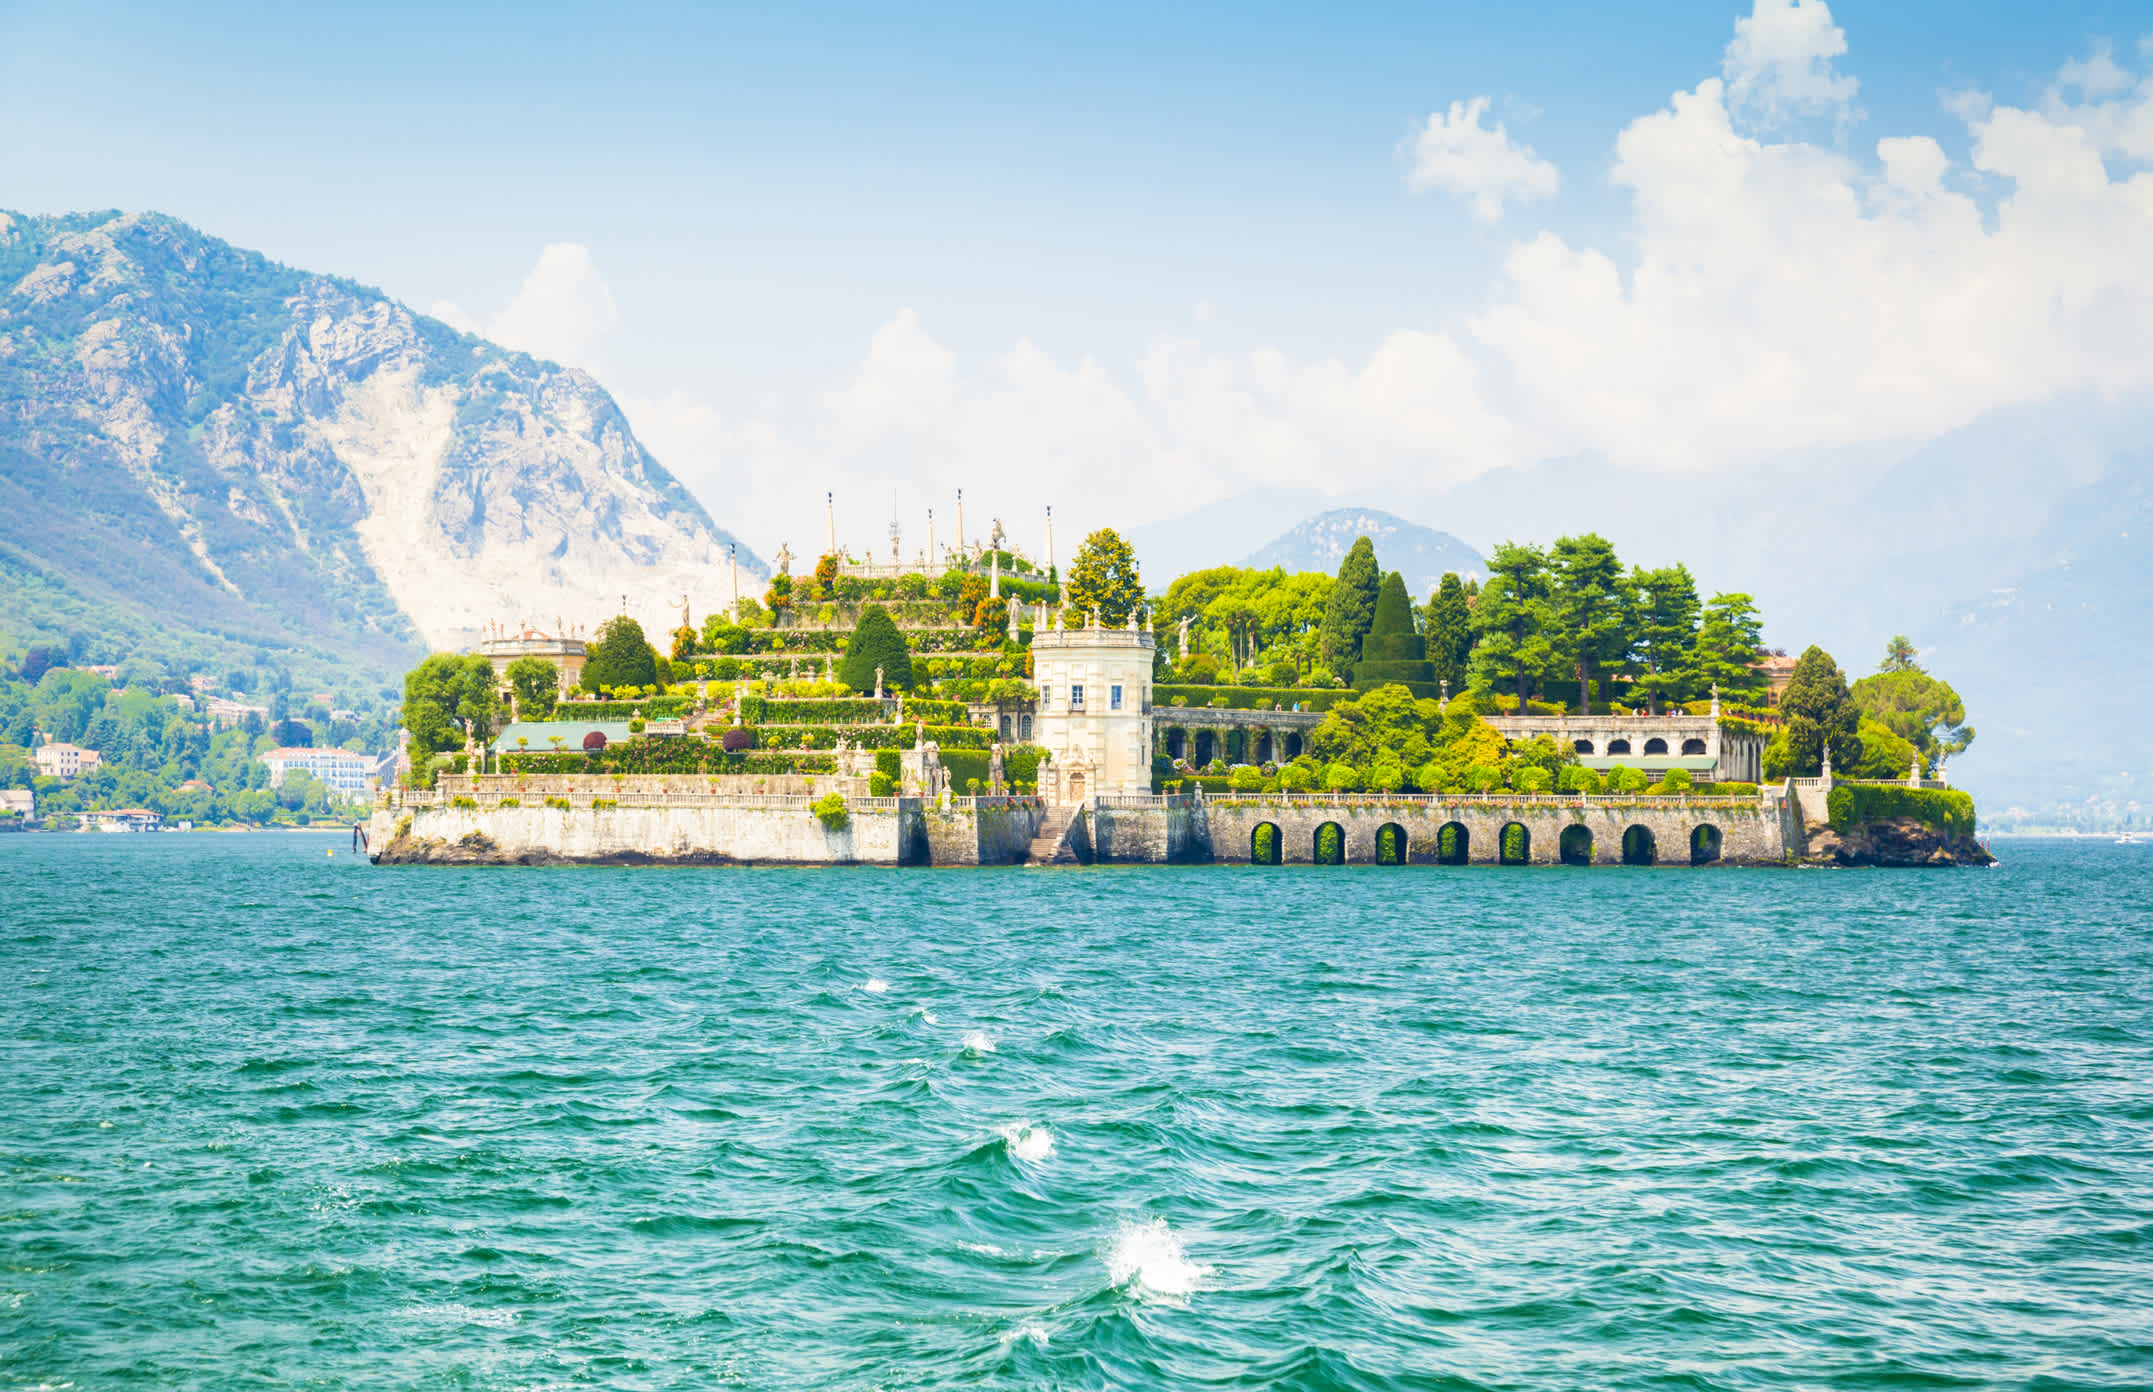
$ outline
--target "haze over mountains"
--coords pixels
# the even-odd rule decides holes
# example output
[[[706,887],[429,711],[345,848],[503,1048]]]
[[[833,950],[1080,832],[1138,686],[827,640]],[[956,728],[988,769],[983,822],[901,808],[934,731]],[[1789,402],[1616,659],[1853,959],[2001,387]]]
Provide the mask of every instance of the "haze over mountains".
[[[65,633],[96,634],[114,650],[246,664],[258,654],[365,672],[388,684],[426,646],[464,646],[488,620],[591,623],[622,603],[651,623],[687,592],[701,611],[729,598],[731,537],[638,441],[613,399],[592,377],[498,347],[349,282],[281,267],[158,214],[0,217],[0,648]],[[1444,569],[1477,570],[1494,544],[1597,529],[1637,564],[1689,563],[1704,590],[1746,590],[1759,600],[1769,642],[1795,650],[1818,641],[1859,676],[1894,632],[1906,631],[1964,696],[1980,738],[1953,770],[1989,808],[2120,804],[2153,795],[2153,747],[2131,699],[2146,688],[2153,577],[2153,398],[2082,396],[1996,411],[1946,435],[1794,454],[1726,473],[1644,473],[1584,455],[1484,474],[1448,490],[1361,495],[1310,488],[1249,490],[1166,521],[1124,528],[1153,587],[1200,566],[1234,563],[1328,570],[1363,530],[1421,597]],[[742,588],[757,592],[766,568],[742,545]]]
[[[614,401],[591,377],[477,340],[353,283],[285,268],[159,214],[0,218],[0,642],[86,629],[134,650],[240,659],[263,648],[395,676],[423,647],[462,645],[488,620],[589,623],[622,602],[647,610],[727,585],[730,538],[637,441]],[[745,577],[760,577],[762,564],[742,548]]]

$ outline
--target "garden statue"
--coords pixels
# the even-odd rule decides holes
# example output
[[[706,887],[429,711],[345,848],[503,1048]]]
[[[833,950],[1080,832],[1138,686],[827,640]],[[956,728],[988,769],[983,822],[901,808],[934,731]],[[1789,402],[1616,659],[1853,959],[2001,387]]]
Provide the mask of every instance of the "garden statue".
[[[877,665],[875,672],[874,700],[881,701],[884,697],[884,667]]]
[[[1192,616],[1185,613],[1179,620],[1177,654],[1182,657],[1188,657],[1189,632]]]
[[[778,574],[789,576],[790,572],[790,566],[794,558],[787,545],[782,543],[775,557]]]
[[[682,611],[681,616],[681,628],[692,628],[692,622],[690,616],[690,603],[689,596],[684,593],[680,601]]]

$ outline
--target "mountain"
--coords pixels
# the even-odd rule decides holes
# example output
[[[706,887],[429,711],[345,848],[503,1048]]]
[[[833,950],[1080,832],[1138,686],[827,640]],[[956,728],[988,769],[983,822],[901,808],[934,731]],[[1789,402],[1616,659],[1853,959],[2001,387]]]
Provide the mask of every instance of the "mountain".
[[[591,377],[471,337],[352,282],[289,269],[159,214],[0,215],[0,646],[72,634],[94,651],[118,648],[191,662],[252,661],[267,653],[290,666],[354,669],[390,679],[422,648],[466,645],[489,620],[592,625],[622,605],[650,614],[690,593],[705,609],[729,597],[728,536],[637,441],[617,405]],[[743,577],[763,574],[761,562],[742,549]]]
[[[1167,520],[1125,528],[1124,535],[1134,549],[1149,589],[1161,593],[1176,577],[1201,569],[1240,563],[1249,538],[1271,536],[1281,526],[1331,503],[1331,496],[1316,488],[1257,488],[1216,501]]]
[[[1382,568],[1401,571],[1409,594],[1418,598],[1430,594],[1447,570],[1469,575],[1485,571],[1483,556],[1450,534],[1416,524],[1379,509],[1335,508],[1308,518],[1246,558],[1242,564],[1257,568],[1282,567],[1288,571],[1336,572],[1345,554],[1359,536],[1370,537]]]

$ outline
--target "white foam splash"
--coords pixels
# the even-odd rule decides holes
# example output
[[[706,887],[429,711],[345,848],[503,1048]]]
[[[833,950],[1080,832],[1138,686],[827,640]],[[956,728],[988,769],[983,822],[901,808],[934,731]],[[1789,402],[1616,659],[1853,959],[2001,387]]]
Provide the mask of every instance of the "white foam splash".
[[[1188,1260],[1179,1238],[1162,1218],[1143,1223],[1123,1223],[1104,1258],[1114,1287],[1128,1286],[1134,1293],[1176,1299],[1185,1298],[1201,1280],[1212,1274],[1213,1267]]]
[[[915,1011],[915,1015],[928,1025],[935,1025],[939,1023],[938,1019],[932,1010],[925,1007],[918,1007]]]
[[[1001,1345],[1005,1348],[1020,1341],[1028,1341],[1036,1347],[1046,1347],[1049,1341],[1048,1331],[1043,1325],[1035,1321],[1023,1321],[1013,1328],[1003,1332],[1000,1338]]]
[[[442,1323],[475,1325],[486,1327],[505,1327],[517,1323],[519,1318],[517,1312],[499,1309],[480,1309],[456,1302],[449,1303],[411,1306],[399,1312],[403,1317]]]
[[[983,1031],[973,1030],[965,1034],[961,1041],[962,1048],[968,1053],[983,1054],[996,1052],[994,1042]]]
[[[1011,1156],[1020,1161],[1031,1162],[1045,1161],[1054,1154],[1054,1140],[1050,1131],[1045,1126],[1011,1123],[998,1128],[998,1132]]]
[[[880,994],[889,991],[889,983],[879,978],[871,977],[859,988],[869,993]]]

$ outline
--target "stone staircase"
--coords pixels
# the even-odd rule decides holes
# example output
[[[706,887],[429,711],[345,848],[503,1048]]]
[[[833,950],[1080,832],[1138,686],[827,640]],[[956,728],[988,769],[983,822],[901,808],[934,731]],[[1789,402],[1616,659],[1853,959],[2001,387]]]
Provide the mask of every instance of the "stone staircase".
[[[1033,865],[1076,865],[1084,863],[1076,848],[1071,845],[1069,834],[1080,809],[1080,805],[1055,805],[1047,808],[1039,828],[1027,852],[1026,863]]]

